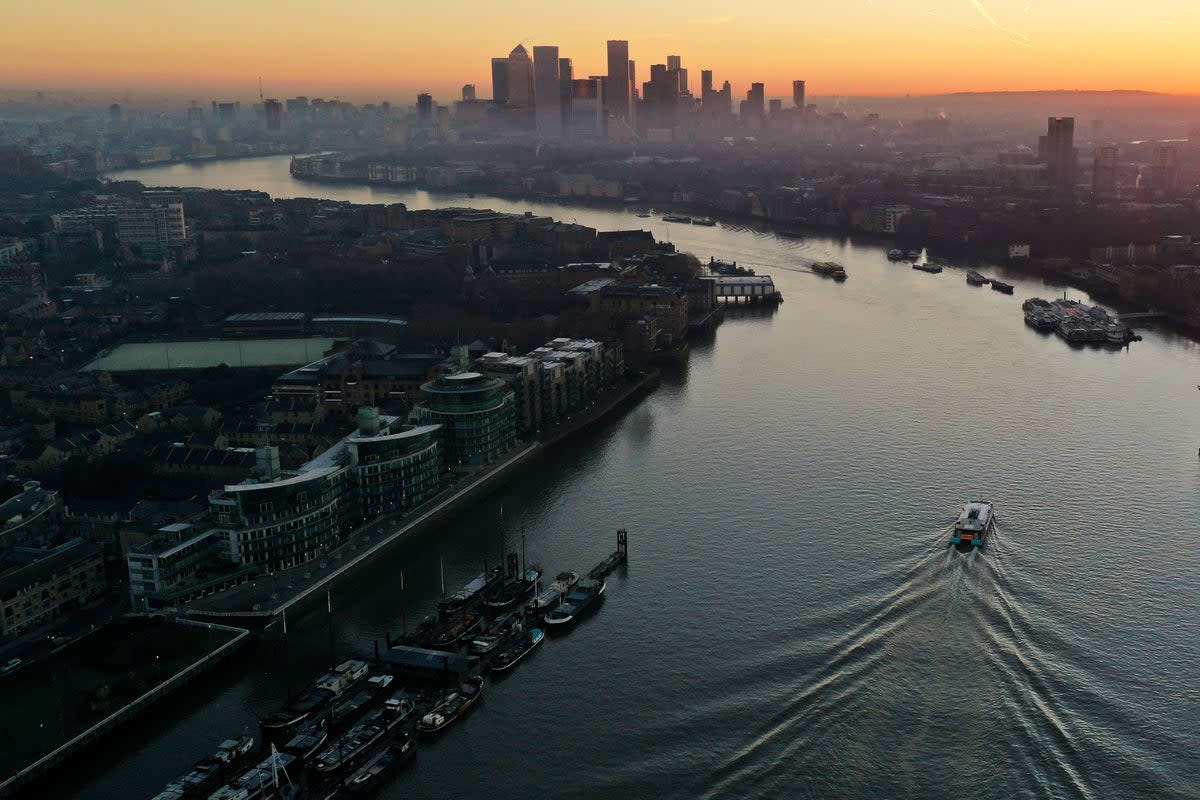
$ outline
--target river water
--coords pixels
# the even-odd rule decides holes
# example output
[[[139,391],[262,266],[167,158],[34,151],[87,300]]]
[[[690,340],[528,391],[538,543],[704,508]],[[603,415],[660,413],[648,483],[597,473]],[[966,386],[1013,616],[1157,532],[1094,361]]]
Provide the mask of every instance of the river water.
[[[365,650],[437,599],[439,558],[456,586],[525,537],[529,559],[551,570],[585,569],[613,548],[616,527],[630,530],[631,565],[610,580],[606,605],[569,635],[551,640],[506,680],[489,683],[480,709],[421,753],[383,797],[468,798],[1166,798],[1200,798],[1200,553],[1196,541],[1200,515],[1200,346],[1166,332],[1144,329],[1145,340],[1122,350],[1075,349],[1023,325],[1021,301],[1063,291],[1015,274],[1015,297],[966,285],[961,268],[930,276],[887,261],[880,247],[818,236],[799,242],[740,227],[670,225],[617,210],[294,182],[283,157],[195,166],[179,165],[122,173],[149,184],[262,189],[277,197],[314,196],[425,207],[461,205],[543,213],[605,229],[644,227],[703,258],[727,258],[772,275],[787,300],[776,312],[734,313],[647,400],[538,466],[448,526],[407,542],[332,594],[333,617],[322,606],[291,622],[288,643],[263,647],[118,736],[59,790],[86,798],[147,798],[217,743],[276,706],[343,646]],[[944,547],[958,505],[979,495],[995,500],[1000,525],[986,552],[962,556]],[[850,279],[840,285],[801,271],[805,259],[841,261]]]

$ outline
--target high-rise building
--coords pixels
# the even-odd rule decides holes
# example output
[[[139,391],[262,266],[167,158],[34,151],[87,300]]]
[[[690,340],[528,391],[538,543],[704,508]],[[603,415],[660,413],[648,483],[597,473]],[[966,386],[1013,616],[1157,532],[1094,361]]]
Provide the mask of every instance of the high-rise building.
[[[1152,151],[1151,177],[1154,190],[1165,197],[1175,196],[1178,186],[1179,160],[1177,147],[1169,145],[1156,145]]]
[[[604,113],[602,88],[603,78],[596,76],[585,79],[572,81],[572,94],[570,104],[566,107],[568,132],[574,138],[596,138],[604,136]]]
[[[561,138],[563,117],[562,106],[562,88],[560,80],[560,65],[559,50],[557,46],[534,46],[534,96],[535,128],[538,138],[545,140]]]
[[[707,102],[709,94],[713,91],[713,75],[712,70],[701,70],[701,99],[702,103]]]
[[[1117,184],[1118,148],[1114,145],[1103,145],[1095,148],[1093,158],[1093,192],[1098,195],[1110,195],[1115,193]]]
[[[461,97],[463,101],[470,102],[476,100],[476,86],[473,84],[467,84],[462,87],[462,93]]]
[[[534,90],[533,63],[523,45],[519,44],[510,53],[507,66],[507,89],[508,93],[506,105],[516,108],[534,108]]]
[[[432,120],[433,114],[433,101],[432,96],[428,93],[423,92],[418,94],[416,106],[418,119],[422,121],[428,121]]]
[[[798,110],[803,111],[805,107],[805,90],[806,84],[804,80],[794,80],[792,84],[793,98],[793,107]]]
[[[632,79],[630,65],[628,40],[608,40],[607,45],[607,59],[608,67],[605,96],[606,114],[610,121],[609,127],[611,132],[613,120],[626,129],[632,124],[632,112],[631,95]]]
[[[690,93],[690,89],[688,81],[688,70],[682,67],[681,57],[677,55],[669,55],[667,59],[667,69],[674,72],[678,77],[678,92],[685,95]]]
[[[1048,121],[1048,129],[1045,141],[1043,157],[1046,164],[1048,177],[1052,186],[1063,191],[1070,191],[1074,187],[1077,169],[1077,156],[1074,146],[1073,137],[1075,121],[1073,117],[1050,117]]]
[[[570,114],[570,106],[572,101],[574,77],[573,64],[571,58],[560,58],[559,63],[560,98],[564,131],[567,126],[567,121]]]
[[[752,83],[750,89],[747,93],[746,100],[742,102],[740,111],[743,119],[754,118],[761,118],[765,117],[766,110],[765,101],[765,88],[763,83]]]
[[[264,102],[264,119],[267,132],[281,132],[283,128],[283,105],[278,99],[266,99]]]
[[[769,102],[769,114],[772,116],[778,116],[782,111],[782,99],[771,99]]]
[[[492,58],[492,98],[494,104],[501,105],[506,105],[508,101],[508,58]]]

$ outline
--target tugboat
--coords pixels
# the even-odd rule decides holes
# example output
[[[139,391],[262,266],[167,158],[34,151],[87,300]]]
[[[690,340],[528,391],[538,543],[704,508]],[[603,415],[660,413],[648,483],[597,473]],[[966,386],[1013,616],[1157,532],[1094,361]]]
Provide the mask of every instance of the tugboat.
[[[542,642],[545,635],[544,631],[538,628],[533,628],[528,631],[518,633],[500,652],[492,663],[490,668],[494,672],[503,672],[512,668],[526,655]]]
[[[1002,293],[1011,295],[1014,291],[1014,286],[992,278],[991,287],[994,290]]]
[[[829,277],[838,282],[842,282],[846,280],[847,274],[843,266],[835,262],[814,262],[811,267],[814,273],[825,277]]]
[[[603,580],[588,578],[580,581],[566,596],[561,603],[545,616],[545,624],[561,628],[567,626],[581,618],[599,602],[607,586]]]
[[[377,755],[364,764],[345,784],[351,794],[369,794],[380,788],[400,766],[416,755],[416,740],[410,733],[402,732]]]
[[[483,681],[482,676],[475,676],[470,678],[457,689],[448,694],[440,703],[418,721],[416,728],[421,733],[432,734],[442,730],[464,715],[474,704],[482,693]]]
[[[967,552],[977,547],[981,548],[990,532],[994,529],[995,521],[994,512],[992,503],[985,501],[972,501],[964,505],[954,525],[954,531],[949,544],[956,547],[960,552]]]
[[[966,276],[966,281],[969,285],[976,286],[981,286],[989,283],[989,279],[980,273],[972,269],[967,271]]]

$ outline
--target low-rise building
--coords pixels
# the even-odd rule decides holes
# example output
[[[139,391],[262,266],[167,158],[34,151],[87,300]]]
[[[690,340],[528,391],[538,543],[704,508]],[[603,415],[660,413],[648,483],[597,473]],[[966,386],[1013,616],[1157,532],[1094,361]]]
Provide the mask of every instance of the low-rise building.
[[[43,544],[59,539],[62,531],[63,508],[58,492],[43,488],[38,481],[26,481],[21,493],[0,504],[0,549]]]
[[[52,548],[19,547],[5,552],[0,561],[0,635],[7,637],[27,631],[52,620],[64,612],[78,606],[101,593],[106,587],[102,546],[80,539],[74,539]]]

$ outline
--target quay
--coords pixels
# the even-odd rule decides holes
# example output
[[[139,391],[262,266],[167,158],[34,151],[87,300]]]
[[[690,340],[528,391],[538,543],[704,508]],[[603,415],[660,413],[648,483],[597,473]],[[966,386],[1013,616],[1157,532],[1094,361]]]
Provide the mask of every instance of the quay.
[[[609,390],[592,406],[577,413],[570,419],[544,430],[539,438],[506,455],[404,515],[388,515],[368,522],[352,533],[344,543],[317,558],[283,571],[257,575],[253,579],[184,605],[184,613],[193,618],[220,621],[237,620],[237,624],[263,629],[271,626],[291,609],[317,599],[337,581],[375,558],[405,536],[448,518],[469,502],[493,490],[521,468],[536,460],[546,450],[588,429],[657,388],[661,377],[657,371],[649,371],[635,380]]]

